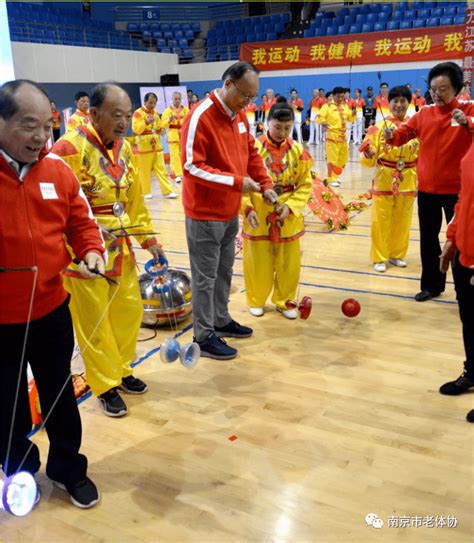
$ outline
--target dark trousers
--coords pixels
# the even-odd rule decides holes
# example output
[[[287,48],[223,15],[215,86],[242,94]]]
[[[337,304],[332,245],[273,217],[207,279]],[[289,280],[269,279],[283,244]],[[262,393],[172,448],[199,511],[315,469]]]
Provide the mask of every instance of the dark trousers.
[[[39,450],[26,436],[31,431],[32,425],[28,395],[26,361],[30,363],[38,390],[42,412],[44,416],[49,413],[53,404],[58,400],[46,424],[46,429],[50,443],[46,472],[51,479],[67,484],[73,484],[85,479],[87,468],[87,458],[79,453],[82,432],[80,416],[74,395],[70,373],[70,362],[74,345],[73,328],[67,301],[43,318],[31,322],[27,340],[25,359],[18,393],[16,414],[12,430],[12,419],[26,324],[0,325],[0,343],[2,351],[0,357],[0,461],[7,476],[17,471],[29,448],[31,448],[20,469],[35,474],[40,468]],[[12,431],[11,448],[7,459],[8,437]],[[66,382],[66,387],[60,392]]]
[[[474,286],[470,282],[474,275],[474,270],[465,267],[460,263],[457,257],[453,268],[453,274],[460,316],[462,324],[464,345],[466,357],[465,368],[470,378],[474,380]]]
[[[445,291],[446,274],[440,272],[440,267],[439,258],[441,254],[441,247],[439,239],[439,234],[441,229],[443,210],[447,222],[450,222],[454,214],[454,208],[458,198],[458,194],[446,194],[446,195],[418,192],[418,209],[420,236],[420,250],[422,267],[421,284],[421,290],[428,291],[432,293],[440,293]]]

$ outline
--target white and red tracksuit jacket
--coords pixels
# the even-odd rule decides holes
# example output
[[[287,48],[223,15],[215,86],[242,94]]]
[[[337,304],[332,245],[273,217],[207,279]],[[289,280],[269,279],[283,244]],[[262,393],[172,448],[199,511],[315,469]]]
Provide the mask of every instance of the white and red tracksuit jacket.
[[[461,126],[452,122],[452,111],[457,108],[463,111],[471,125],[470,117],[474,115],[474,103],[455,99],[448,104],[443,106],[431,105],[425,106],[395,132],[393,138],[389,143],[399,146],[416,137],[420,139],[421,143],[417,166],[418,174],[418,191],[436,194],[454,194],[459,193],[461,186],[460,162],[470,147],[472,138],[469,126]]]
[[[0,267],[37,267],[38,273],[31,320],[36,320],[50,313],[65,301],[67,294],[62,285],[61,273],[71,259],[64,242],[69,243],[77,257],[81,259],[91,250],[103,255],[105,249],[103,239],[78,181],[71,169],[62,159],[50,153],[43,152],[38,161],[21,171],[21,178],[0,152]],[[26,323],[27,319],[34,274],[29,271],[9,272],[0,272],[0,324]]]
[[[459,251],[461,264],[466,267],[474,266],[474,145],[473,143],[461,162],[461,190],[458,203],[455,208],[455,214],[447,229],[447,239],[453,242]]]
[[[232,119],[224,109],[213,91],[209,97],[200,102],[186,118],[182,130],[182,147],[181,154],[184,172],[182,198],[186,216],[198,220],[228,221],[238,215],[241,201],[241,191],[243,178],[248,175],[261,185],[261,192],[272,187],[272,182],[254,144],[254,139],[249,130],[248,121],[245,114],[241,112]]]

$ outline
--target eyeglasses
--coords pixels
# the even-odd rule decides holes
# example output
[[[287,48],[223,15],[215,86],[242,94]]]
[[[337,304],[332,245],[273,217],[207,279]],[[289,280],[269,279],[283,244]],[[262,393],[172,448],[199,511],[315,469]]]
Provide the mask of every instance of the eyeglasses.
[[[236,89],[242,98],[244,100],[248,102],[255,102],[258,98],[258,96],[248,96],[243,93],[242,92],[239,88],[235,82],[236,81],[231,80],[231,81],[234,85]]]
[[[442,95],[447,93],[450,90],[449,87],[445,87],[437,88],[430,87],[429,89],[431,93],[438,95]]]

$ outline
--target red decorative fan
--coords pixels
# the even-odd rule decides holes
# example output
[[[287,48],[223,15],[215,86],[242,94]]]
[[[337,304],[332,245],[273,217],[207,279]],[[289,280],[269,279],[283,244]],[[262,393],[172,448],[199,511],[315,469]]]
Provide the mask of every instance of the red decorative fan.
[[[349,220],[344,204],[339,196],[323,181],[313,173],[312,176],[312,182],[313,184],[310,199],[307,206],[320,218],[320,220],[327,224],[329,229],[338,230],[348,228]]]
[[[308,296],[304,296],[299,303],[293,300],[287,300],[285,304],[287,309],[297,309],[301,319],[306,320],[310,316],[312,308],[312,298]]]

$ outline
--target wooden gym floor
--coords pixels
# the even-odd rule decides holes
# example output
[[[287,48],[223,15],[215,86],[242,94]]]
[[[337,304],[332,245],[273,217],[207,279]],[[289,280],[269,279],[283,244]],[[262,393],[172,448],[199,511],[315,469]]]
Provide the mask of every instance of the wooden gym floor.
[[[123,419],[105,418],[93,397],[82,403],[83,450],[90,460],[90,475],[100,488],[103,501],[95,508],[85,512],[70,505],[64,493],[52,487],[42,471],[37,478],[43,495],[40,504],[27,518],[15,518],[0,511],[0,542],[272,542],[449,542],[473,541],[473,426],[465,421],[465,415],[473,406],[473,393],[451,398],[438,394],[439,385],[460,375],[464,353],[452,279],[443,297],[423,304],[414,301],[420,271],[417,220],[414,214],[407,269],[389,268],[385,274],[374,273],[369,260],[370,234],[370,208],[354,215],[348,232],[328,233],[314,215],[307,216],[307,233],[302,242],[303,258],[300,294],[313,297],[313,311],[308,321],[287,321],[269,305],[263,318],[255,319],[246,312],[241,255],[237,258],[230,306],[235,320],[255,327],[252,339],[228,341],[239,349],[239,358],[225,363],[203,358],[193,370],[160,363],[158,348],[162,340],[173,335],[169,330],[159,330],[156,339],[148,340],[151,330],[143,330],[138,348],[141,363],[135,373],[150,385],[147,395],[125,397],[131,413]],[[163,200],[155,182],[153,199],[148,202],[172,266],[189,271],[181,200]],[[346,203],[370,187],[370,172],[361,170],[354,149],[340,191]],[[339,306],[349,296],[358,299],[363,309],[355,319],[344,318]],[[321,147],[311,147],[319,172],[326,173]],[[366,525],[365,516],[374,512],[385,524],[379,529]],[[34,437],[46,459],[47,439],[43,431]],[[193,340],[189,323],[184,323],[181,343]],[[139,251],[140,263],[147,261],[146,253]]]

